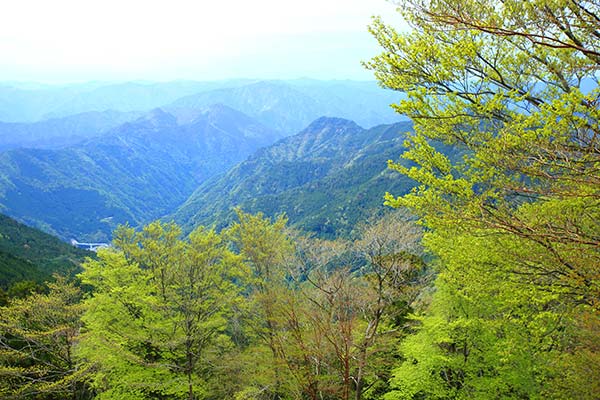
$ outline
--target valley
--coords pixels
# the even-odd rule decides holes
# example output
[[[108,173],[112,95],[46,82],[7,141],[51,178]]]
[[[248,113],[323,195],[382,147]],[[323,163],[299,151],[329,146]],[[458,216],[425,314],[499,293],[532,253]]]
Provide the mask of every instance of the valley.
[[[385,154],[392,155],[400,149],[400,131],[409,125],[390,128],[389,136],[365,135],[358,125],[338,137],[333,134],[339,121],[333,117],[352,117],[367,127],[400,119],[387,105],[396,95],[378,88],[370,82],[298,80],[294,81],[271,81],[177,82],[161,84],[129,84],[43,88],[32,103],[32,89],[11,88],[12,94],[18,93],[15,109],[38,111],[25,115],[6,108],[0,114],[29,119],[45,115],[54,117],[33,122],[0,122],[0,212],[68,241],[109,242],[114,229],[121,224],[139,226],[158,218],[181,220],[189,231],[200,224],[226,223],[236,205],[273,215],[284,212],[306,229],[336,236],[339,221],[346,221],[346,231],[358,216],[382,207],[383,185],[375,192],[366,182],[385,171]],[[380,165],[363,177],[365,181],[349,183],[334,196],[326,196],[327,184],[319,180],[321,187],[308,191],[304,200],[310,207],[294,204],[292,191],[327,176],[341,172],[343,161],[335,156],[368,157],[370,144],[374,153],[390,144],[389,152],[377,155]],[[322,124],[321,135],[315,138],[314,149],[282,161],[289,166],[285,171],[280,163],[271,170],[264,168],[251,172],[264,180],[226,191],[219,179],[230,179],[266,154],[280,151],[286,146],[298,146],[299,137],[317,129],[315,124]],[[318,202],[318,198],[339,199],[346,209],[356,208],[356,201],[341,199],[344,194],[363,184],[362,212],[330,213],[336,206]],[[287,191],[276,190],[277,194],[288,198],[275,201],[259,196],[276,194],[263,191],[264,181],[269,185],[285,185]],[[321,208],[320,217],[310,216],[316,207]],[[274,143],[287,136],[297,138],[278,144]],[[342,98],[355,99],[339,107]],[[319,147],[337,148],[325,154]],[[201,197],[205,197],[199,210],[190,211],[199,204]],[[143,107],[162,106],[144,112]],[[332,138],[322,133],[332,129]],[[249,206],[250,197],[259,204]],[[74,114],[60,117],[69,109]],[[303,218],[317,218],[306,224]],[[330,222],[319,228],[327,218]],[[201,218],[208,213],[213,218]],[[213,186],[213,194],[206,193]]]
[[[15,400],[600,400],[600,36],[600,0],[435,0],[332,0],[227,2],[25,1],[3,3],[0,27],[0,260],[0,399]]]

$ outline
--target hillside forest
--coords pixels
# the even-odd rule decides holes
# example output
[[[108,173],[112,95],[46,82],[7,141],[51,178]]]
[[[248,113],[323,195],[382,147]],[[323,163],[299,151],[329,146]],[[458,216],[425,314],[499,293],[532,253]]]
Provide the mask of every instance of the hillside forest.
[[[600,3],[596,0],[505,0],[499,3],[475,0],[397,0],[397,4],[411,30],[397,30],[376,17],[369,28],[382,52],[363,64],[383,87],[403,94],[392,108],[411,121],[366,128],[341,118],[319,118],[295,136],[286,131],[284,114],[241,116],[229,106],[211,106],[186,119],[194,104],[205,105],[208,94],[190,95],[174,102],[185,107],[154,111],[115,130],[101,141],[91,139],[78,147],[9,150],[0,154],[0,160],[9,172],[0,174],[0,193],[35,193],[40,205],[31,221],[64,239],[73,234],[112,239],[112,245],[91,253],[72,248],[57,239],[3,216],[0,243],[0,399],[138,399],[335,400],[600,399],[600,245]],[[47,176],[68,182],[61,168],[66,158],[86,161],[102,156],[120,180],[126,164],[108,159],[111,146],[135,160],[172,153],[164,168],[151,162],[115,193],[109,192],[105,181],[73,188],[106,197],[99,203],[133,224],[98,224],[85,231],[85,214],[73,225],[46,215],[39,184]],[[216,88],[222,101],[242,99],[249,89]],[[223,160],[217,151],[238,142],[243,149]],[[2,206],[15,214],[28,212],[16,199]],[[166,126],[183,141],[167,145]],[[158,193],[161,187],[182,187],[181,192]],[[96,129],[113,129],[99,118]],[[179,173],[184,164],[198,175]],[[34,241],[41,253],[31,253]],[[234,133],[213,136],[214,131]]]

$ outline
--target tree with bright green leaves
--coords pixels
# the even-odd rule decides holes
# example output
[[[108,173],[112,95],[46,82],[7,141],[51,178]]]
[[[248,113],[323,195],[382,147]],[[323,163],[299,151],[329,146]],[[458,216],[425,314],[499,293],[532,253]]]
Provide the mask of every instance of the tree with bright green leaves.
[[[288,265],[293,256],[294,248],[286,226],[288,220],[283,216],[279,216],[273,221],[261,214],[252,215],[236,209],[238,221],[229,228],[226,234],[250,271],[243,281],[248,301],[246,306],[238,310],[249,329],[248,336],[255,345],[248,348],[247,352],[255,361],[262,360],[254,364],[251,382],[238,394],[238,398],[269,399],[290,398],[289,393],[294,391],[281,354],[279,335],[283,328],[280,316],[280,309],[283,299],[289,294],[288,277]]]
[[[199,228],[190,234],[187,240],[182,239],[180,230],[176,225],[156,222],[146,226],[140,233],[124,226],[115,233],[115,248],[99,251],[97,260],[88,260],[81,275],[82,282],[93,287],[94,293],[86,302],[87,310],[83,318],[85,329],[78,352],[79,356],[96,369],[93,384],[99,393],[98,398],[125,399],[168,398],[197,399],[218,397],[218,361],[230,350],[231,342],[226,334],[229,310],[239,298],[235,280],[240,274],[240,258],[230,251],[220,235],[211,230]]]
[[[92,393],[86,383],[90,373],[89,369],[79,363],[74,355],[78,340],[81,325],[80,318],[83,313],[83,308],[80,302],[82,295],[80,289],[62,277],[55,276],[55,281],[48,284],[48,294],[32,293],[24,298],[12,298],[6,306],[0,307],[0,398],[7,399],[92,399]]]
[[[397,369],[389,398],[596,398],[600,392],[596,377],[600,372],[599,334],[600,297],[600,91],[597,80],[600,67],[600,3],[586,0],[548,0],[487,2],[476,0],[403,0],[396,2],[412,30],[400,33],[377,19],[370,28],[384,51],[367,64],[383,86],[405,92],[408,97],[393,107],[413,120],[415,131],[407,140],[406,162],[390,162],[390,167],[415,180],[419,185],[403,198],[387,194],[388,205],[413,209],[428,229],[423,242],[439,258],[439,273],[430,311],[419,317],[423,328],[400,347],[405,360]],[[463,158],[454,162],[440,144],[451,145]]]

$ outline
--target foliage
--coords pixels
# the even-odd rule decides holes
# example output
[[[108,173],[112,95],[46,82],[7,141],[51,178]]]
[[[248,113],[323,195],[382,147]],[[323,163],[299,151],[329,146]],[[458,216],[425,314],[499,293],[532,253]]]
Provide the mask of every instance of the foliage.
[[[75,360],[74,353],[81,325],[80,318],[83,312],[80,290],[60,276],[55,276],[55,283],[49,283],[49,294],[34,293],[23,299],[12,299],[6,306],[0,307],[0,397],[8,399],[84,399],[91,398],[91,394],[85,382],[90,371]]]
[[[388,348],[404,333],[404,318],[422,280],[422,263],[416,243],[421,234],[414,225],[400,218],[387,219],[363,230],[361,240],[355,244],[306,238],[285,229],[285,219],[281,216],[273,222],[261,215],[250,215],[237,210],[239,222],[231,228],[230,235],[252,272],[247,286],[249,305],[247,322],[256,339],[250,341],[244,352],[256,355],[257,364],[252,380],[239,389],[238,398],[265,399],[269,398],[354,399],[376,398],[384,389],[394,355]],[[343,264],[348,259],[354,259],[354,270]]]
[[[33,281],[28,280],[24,281],[19,281],[12,285],[7,292],[7,295],[11,298],[25,298],[34,293],[44,293],[46,288],[43,286]]]
[[[94,378],[94,386],[101,392],[98,398],[206,398],[207,380],[217,379],[218,373],[212,366],[212,360],[220,358],[230,345],[224,333],[227,326],[227,316],[237,299],[237,290],[232,280],[239,274],[240,260],[227,249],[220,235],[202,228],[193,232],[187,240],[181,240],[179,227],[157,223],[147,225],[141,233],[125,226],[116,232],[115,249],[99,251],[99,260],[87,262],[81,275],[82,282],[94,286],[94,295],[86,301],[88,309],[83,319],[87,330],[81,341],[80,356],[99,369]]]
[[[273,220],[237,210],[238,222],[220,234],[201,227],[183,239],[178,225],[155,222],[138,231],[124,225],[115,232],[114,248],[101,249],[96,259],[88,259],[79,277],[89,293],[82,303],[80,290],[62,280],[49,284],[50,294],[31,293],[35,283],[15,285],[26,298],[10,300],[3,322],[3,366],[8,378],[1,387],[6,397],[77,398],[143,399],[158,398],[216,399],[225,398],[250,399],[374,399],[384,392],[396,354],[390,348],[406,332],[406,316],[424,277],[418,242],[421,231],[403,217],[391,218],[362,227],[360,239],[355,242],[311,239],[289,229],[283,215]]]
[[[249,306],[241,310],[246,316],[252,336],[257,341],[246,351],[260,357],[264,361],[257,365],[256,371],[259,379],[254,378],[242,391],[260,393],[259,397],[251,396],[259,399],[284,398],[291,391],[290,384],[291,377],[287,374],[284,361],[281,356],[279,338],[280,332],[284,328],[279,313],[282,300],[289,292],[286,280],[287,266],[293,254],[293,245],[286,231],[287,219],[281,215],[273,222],[261,214],[253,215],[236,210],[239,222],[235,224],[227,231],[227,235],[237,249],[248,269],[248,275],[242,280],[247,296]]]
[[[595,398],[599,389],[572,378],[578,374],[597,375],[600,356],[589,337],[597,337],[596,321],[600,318],[600,259],[598,235],[600,216],[598,72],[600,61],[597,43],[600,9],[597,2],[550,0],[500,2],[405,0],[398,3],[414,30],[402,34],[376,20],[370,29],[385,51],[367,64],[383,86],[407,92],[407,99],[394,107],[414,120],[415,132],[408,139],[409,150],[403,155],[417,166],[389,162],[390,167],[420,183],[405,197],[386,196],[388,205],[412,207],[429,229],[425,239],[429,249],[440,258],[440,274],[430,313],[420,317],[422,329],[402,346],[406,360],[395,372],[395,389],[388,398],[541,398]],[[454,162],[434,148],[432,140],[463,148],[463,160]],[[588,320],[587,326],[577,320],[583,314]]]

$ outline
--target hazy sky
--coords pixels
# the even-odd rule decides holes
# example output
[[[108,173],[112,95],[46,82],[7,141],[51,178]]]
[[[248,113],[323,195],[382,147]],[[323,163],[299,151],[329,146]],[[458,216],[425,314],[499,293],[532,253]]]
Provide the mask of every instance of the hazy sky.
[[[372,15],[379,15],[397,27],[402,23],[393,4],[385,0],[144,0],[8,0],[0,8],[0,81],[14,80],[46,82],[67,82],[91,80],[163,80],[184,79],[207,80],[229,78],[286,78],[309,77],[327,79],[370,79],[372,74],[361,67],[360,60],[365,60],[380,52],[377,43],[366,30]]]

